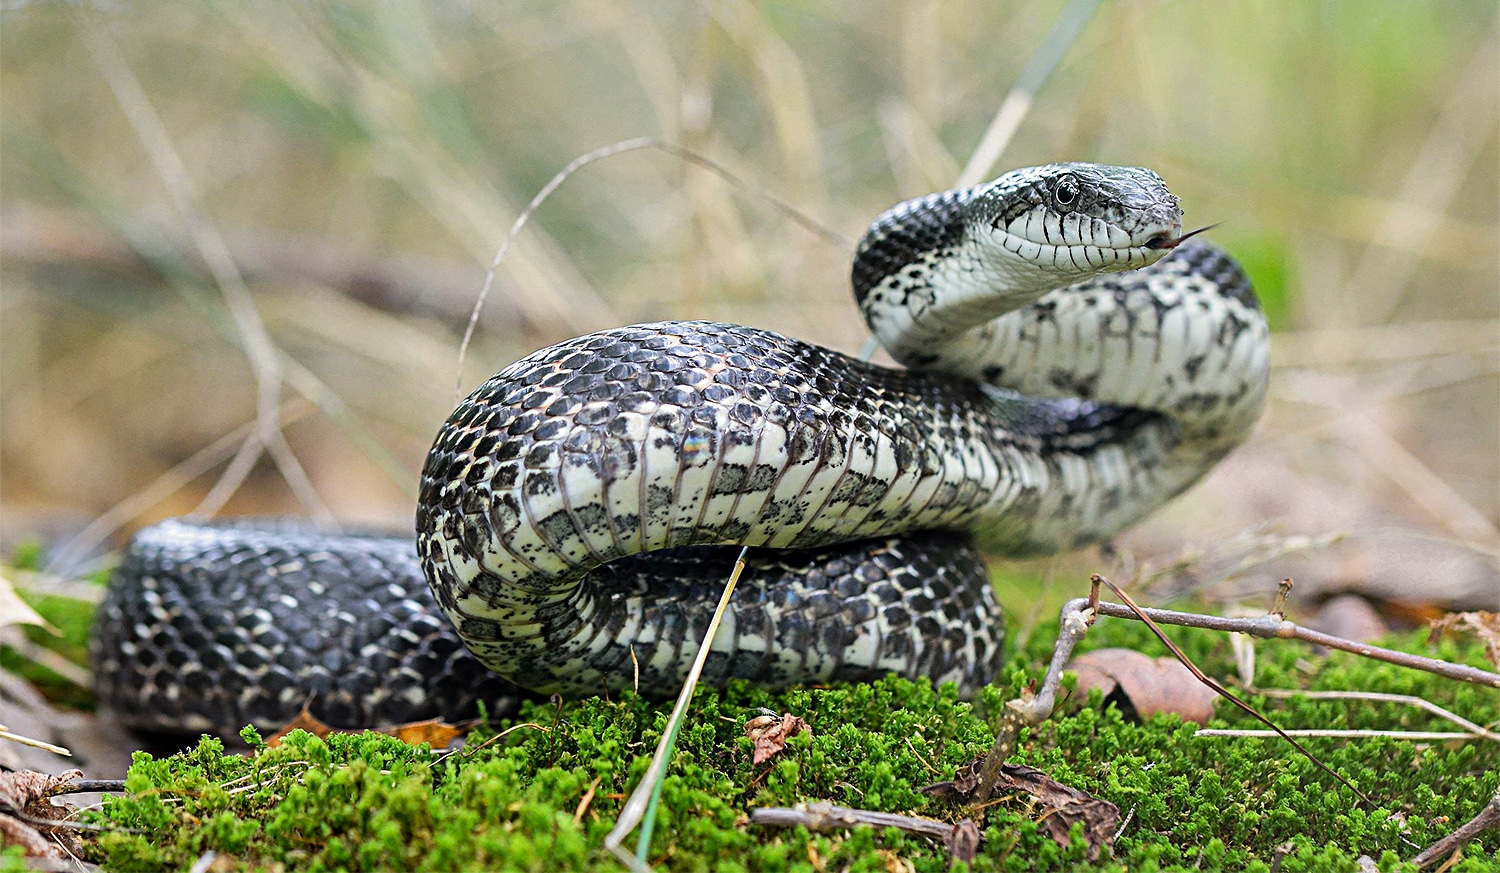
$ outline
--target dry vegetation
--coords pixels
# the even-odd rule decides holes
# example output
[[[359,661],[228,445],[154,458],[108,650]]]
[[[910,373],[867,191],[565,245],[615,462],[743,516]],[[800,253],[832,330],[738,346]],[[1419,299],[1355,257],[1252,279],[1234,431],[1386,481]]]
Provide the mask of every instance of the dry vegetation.
[[[136,525],[226,497],[225,513],[328,512],[344,521],[408,526],[420,459],[453,398],[457,339],[496,247],[521,206],[568,159],[612,141],[649,134],[698,149],[850,236],[896,199],[949,186],[1061,2],[774,3],[588,2],[387,4],[6,4],[3,13],[0,254],[4,259],[0,547],[37,536],[60,547],[103,515],[80,546],[107,548]],[[1278,330],[1273,407],[1249,446],[1206,484],[1126,541],[1126,568],[1163,567],[1184,548],[1195,579],[1234,575],[1242,558],[1288,549],[1287,535],[1341,535],[1342,543],[1310,549],[1312,566],[1277,558],[1248,577],[1258,586],[1287,572],[1324,588],[1372,582],[1399,599],[1495,600],[1500,438],[1497,380],[1497,41],[1494,3],[1119,2],[1104,4],[1068,52],[1001,160],[1004,167],[1072,158],[1155,167],[1184,199],[1190,223],[1225,222],[1213,236],[1242,259],[1258,282]],[[857,352],[866,336],[846,288],[847,255],[713,177],[661,153],[635,152],[586,168],[542,208],[504,265],[462,380],[466,387],[526,351],[568,335],[644,319],[701,317],[748,323]],[[213,486],[252,431],[258,404],[280,404],[288,449],[280,465],[263,456],[233,495]],[[256,376],[253,319],[231,307],[242,280],[273,343]]]

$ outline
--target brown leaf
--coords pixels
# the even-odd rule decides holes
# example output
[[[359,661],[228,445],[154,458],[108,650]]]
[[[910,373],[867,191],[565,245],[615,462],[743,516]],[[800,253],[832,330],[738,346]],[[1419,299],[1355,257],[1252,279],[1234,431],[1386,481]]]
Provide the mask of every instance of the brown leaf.
[[[409,723],[382,730],[381,731],[412,745],[427,743],[436,749],[446,748],[453,740],[465,734],[474,727],[474,723],[458,725],[450,724],[437,719]]]
[[[1140,719],[1145,720],[1160,712],[1175,712],[1186,721],[1204,723],[1212,717],[1216,692],[1198,680],[1183,664],[1170,657],[1154,658],[1130,649],[1108,648],[1093,651],[1074,658],[1068,667],[1078,674],[1078,690],[1083,693],[1098,687],[1105,698],[1121,697],[1132,706]]]
[[[789,714],[784,714],[778,718],[773,715],[760,715],[745,724],[745,734],[752,739],[754,744],[752,763],[757,766],[782,751],[788,738],[803,731],[810,732],[810,728],[801,717]]]
[[[979,783],[983,763],[988,755],[981,753],[974,761],[958,770],[950,782],[942,782],[927,786],[921,789],[923,793],[948,799],[966,800],[973,794]]]
[[[1444,632],[1471,634],[1483,642],[1485,647],[1485,657],[1493,665],[1500,669],[1500,614],[1484,611],[1451,613],[1429,622],[1431,630],[1429,637],[1429,644],[1435,643]]]
[[[446,748],[453,740],[469,731],[475,723],[455,725],[433,719],[374,730],[395,737],[410,745],[427,743],[436,748]],[[292,731],[300,729],[324,739],[333,733],[351,733],[359,731],[332,727],[311,715],[306,705],[298,715],[266,740],[266,745],[274,747],[280,744],[283,738]]]
[[[1033,796],[1037,805],[1043,811],[1037,822],[1059,845],[1069,845],[1069,833],[1074,823],[1081,822],[1090,862],[1097,860],[1102,848],[1111,846],[1120,818],[1118,807],[1108,801],[1096,798],[1079,789],[1057,782],[1034,768],[1006,763],[1002,765],[994,791],[1021,791]],[[975,760],[958,771],[953,780],[923,787],[923,793],[952,800],[980,802],[983,798],[972,798],[986,755],[982,752]]]
[[[74,769],[55,776],[31,771],[0,772],[0,843],[6,846],[20,845],[27,856],[62,859],[69,857],[68,852],[79,852],[83,848],[75,833],[68,828],[47,826],[44,822],[65,820],[73,813],[69,807],[56,805],[46,798],[49,794],[82,776],[81,771]]]
[[[265,741],[267,746],[272,747],[279,746],[283,738],[295,730],[303,730],[320,738],[325,739],[336,730],[311,715],[308,707],[305,705],[296,717],[278,730]]]

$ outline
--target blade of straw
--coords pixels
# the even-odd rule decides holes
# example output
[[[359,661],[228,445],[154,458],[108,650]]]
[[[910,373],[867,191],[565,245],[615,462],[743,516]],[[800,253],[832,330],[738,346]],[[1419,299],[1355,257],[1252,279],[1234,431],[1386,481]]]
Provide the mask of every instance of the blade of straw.
[[[708,627],[656,750],[650,767],[622,810],[615,826],[605,838],[605,846],[634,869],[645,869],[645,858],[649,848],[656,810],[667,766],[670,760],[677,733],[697,684],[719,626],[730,602],[733,591],[743,571],[748,550],[748,546],[741,550]],[[634,862],[620,850],[623,839],[639,823],[641,827]]]
[[[968,187],[979,183],[989,176],[1021,122],[1028,112],[1034,97],[1098,7],[1100,0],[1071,0],[1059,14],[1052,27],[1005,98],[957,181],[957,187]]]

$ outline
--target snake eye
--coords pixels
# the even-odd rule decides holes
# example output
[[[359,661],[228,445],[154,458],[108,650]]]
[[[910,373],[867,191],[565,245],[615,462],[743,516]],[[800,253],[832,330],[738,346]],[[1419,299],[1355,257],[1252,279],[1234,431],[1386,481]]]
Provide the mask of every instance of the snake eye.
[[[1057,179],[1053,192],[1053,200],[1056,210],[1063,213],[1069,212],[1076,203],[1079,195],[1079,186],[1076,177],[1070,174],[1065,174]]]

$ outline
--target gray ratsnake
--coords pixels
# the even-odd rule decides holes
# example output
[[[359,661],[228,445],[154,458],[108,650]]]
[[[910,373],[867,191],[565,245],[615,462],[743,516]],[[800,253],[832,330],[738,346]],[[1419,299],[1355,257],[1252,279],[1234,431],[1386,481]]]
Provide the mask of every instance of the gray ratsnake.
[[[291,524],[163,522],[136,535],[100,609],[92,650],[100,701],[139,728],[234,731],[247,723],[274,728],[308,704],[325,722],[356,727],[474,715],[478,701],[501,713],[526,691],[580,696],[634,687],[650,697],[676,694],[740,544],[751,546],[750,562],[703,673],[710,684],[741,677],[770,686],[866,679],[892,673],[956,682],[966,694],[991,680],[1000,664],[1002,620],[974,541],[1005,555],[1046,553],[1108,539],[1192,484],[1246,436],[1263,406],[1268,369],[1268,328],[1246,276],[1224,252],[1183,234],[1178,200],[1151,170],[1073,163],[1014,170],[987,184],[906,201],[878,216],[858,246],[852,288],[869,327],[904,369],[885,368],[757,328],[707,322],[659,322],[606,330],[544,348],[503,369],[462,401],[439,431],[423,470],[414,537],[326,536]]]

